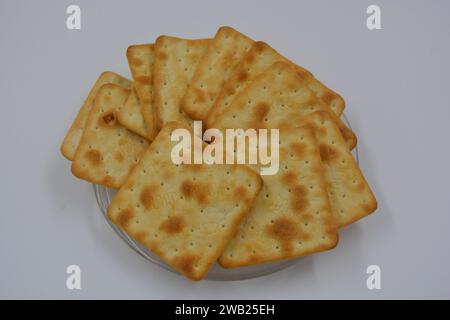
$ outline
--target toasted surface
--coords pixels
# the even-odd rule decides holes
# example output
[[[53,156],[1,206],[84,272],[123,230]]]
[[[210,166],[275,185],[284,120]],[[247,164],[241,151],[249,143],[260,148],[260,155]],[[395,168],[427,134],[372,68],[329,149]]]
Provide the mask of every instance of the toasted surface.
[[[352,223],[376,210],[377,206],[377,202],[370,188],[361,171],[348,149],[345,142],[339,134],[339,130],[333,120],[327,112],[315,112],[308,117],[308,123],[314,130],[315,135],[318,142],[322,161],[325,171],[330,202],[334,217],[338,225],[342,227]]]
[[[128,47],[127,52],[127,58],[141,108],[141,112],[147,127],[147,136],[151,141],[157,133],[155,114],[153,103],[153,75],[154,53],[154,44],[142,44],[140,45],[133,45]]]
[[[203,56],[211,40],[209,39],[190,40],[167,36],[160,36],[155,43],[155,49],[154,78],[153,82],[154,86],[154,104],[156,113],[157,127],[161,128],[170,121],[177,121],[192,126],[192,121],[184,112],[180,107],[180,103],[183,96],[188,87],[194,73],[200,60]]]
[[[133,87],[124,105],[117,114],[119,123],[126,128],[131,131],[143,137],[148,138],[148,130],[142,114],[141,109],[140,102],[136,92],[135,88]]]
[[[306,80],[309,88],[331,108],[336,115],[340,116],[345,108],[345,102],[342,97],[327,87],[306,70],[301,67],[296,65],[280,54],[274,49],[264,42],[259,41],[254,43],[234,70],[220,92],[209,112],[207,119],[207,123],[213,122],[215,117],[223,112],[231,103],[238,93],[245,89],[248,84],[257,76],[269,68],[274,62],[281,61],[291,63],[302,71],[311,75]]]
[[[198,65],[191,82],[182,100],[182,108],[192,119],[199,120],[204,120],[215,99],[221,91],[223,85],[228,78],[234,68],[254,42],[254,41],[232,28],[228,27],[220,27],[215,36]]]
[[[336,247],[338,236],[331,212],[327,193],[323,167],[321,163],[319,151],[313,132],[307,126],[293,129],[280,129],[279,152],[279,171],[274,175],[263,175],[264,186],[250,212],[241,224],[237,233],[220,257],[219,262],[223,267],[237,267],[297,257]]]
[[[183,125],[173,122],[166,125],[159,133],[110,204],[108,211],[109,218],[171,266],[190,279],[199,280],[204,277],[235,233],[241,220],[249,211],[262,186],[262,180],[258,174],[245,165],[208,165],[204,164],[192,165],[185,164],[175,165],[171,159],[172,147],[179,143],[171,140],[171,132]]]
[[[356,137],[352,131],[331,111],[329,107],[310,90],[305,79],[309,78],[309,73],[300,70],[285,62],[276,62],[268,69],[257,77],[233,100],[232,104],[211,123],[211,127],[223,130],[230,128],[292,128],[297,127],[305,123],[306,116],[316,111],[324,111],[329,112],[335,122],[339,127],[341,133],[344,137],[349,148],[353,148],[356,144]]]
[[[119,188],[123,183],[131,170],[139,160],[142,153],[148,146],[147,140],[135,134],[121,126],[117,121],[117,115],[118,111],[124,104],[131,90],[112,84],[105,84],[100,89],[95,99],[94,104],[87,120],[86,125],[72,164],[72,173],[79,178],[98,184],[113,188]]]
[[[80,109],[76,117],[68,131],[65,137],[60,149],[63,155],[69,160],[73,160],[76,150],[78,147],[88,116],[93,104],[93,102],[98,91],[103,84],[110,83],[118,84],[126,88],[131,88],[131,81],[115,73],[109,71],[105,71],[99,76]]]

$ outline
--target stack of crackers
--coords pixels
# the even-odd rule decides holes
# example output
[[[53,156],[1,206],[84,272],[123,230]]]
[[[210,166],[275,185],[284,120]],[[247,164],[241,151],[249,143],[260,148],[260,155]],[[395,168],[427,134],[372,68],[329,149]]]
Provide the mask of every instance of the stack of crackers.
[[[161,35],[153,44],[131,45],[126,53],[133,81],[112,72],[104,72],[99,76],[65,137],[61,150],[64,156],[72,161],[71,170],[76,177],[118,190],[108,209],[109,219],[179,272],[193,280],[201,280],[216,261],[225,269],[294,258],[334,248],[338,240],[338,230],[373,212],[377,206],[376,199],[350,152],[356,145],[356,135],[339,119],[346,105],[341,96],[323,84],[308,71],[285,58],[263,41],[255,41],[230,27],[221,27],[212,39],[191,40]],[[276,174],[260,176],[259,165],[231,164],[174,164],[171,159],[172,148],[177,143],[171,140],[171,133],[178,128],[192,129],[194,120],[201,120],[205,128],[230,129],[279,129],[279,168]],[[197,141],[204,148],[208,146],[207,141]],[[202,139],[192,134],[192,142]]]

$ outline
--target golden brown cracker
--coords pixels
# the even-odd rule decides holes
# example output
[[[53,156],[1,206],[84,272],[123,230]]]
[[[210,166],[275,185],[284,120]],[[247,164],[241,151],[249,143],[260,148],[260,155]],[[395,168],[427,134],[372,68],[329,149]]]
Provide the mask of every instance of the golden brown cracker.
[[[99,90],[88,118],[86,124],[80,143],[72,163],[72,173],[76,176],[82,179],[111,188],[119,188],[123,183],[131,170],[137,163],[143,151],[147,148],[149,144],[147,140],[135,134],[121,126],[117,121],[117,112],[124,104],[129,94],[129,90],[114,84],[105,84]]]
[[[113,199],[108,209],[108,216],[112,221],[174,268],[191,280],[199,280],[203,278],[235,233],[241,220],[249,211],[262,186],[262,178],[246,165],[174,164],[171,159],[172,148],[179,142],[171,141],[172,131],[184,126],[173,122],[166,125],[159,133],[128,178],[126,182]],[[197,138],[191,133],[191,142]]]
[[[126,88],[131,88],[131,81],[117,74],[110,71],[105,71],[99,76],[84,102],[71,126],[68,131],[61,146],[61,152],[68,160],[72,160],[78,147],[81,137],[83,133],[88,116],[93,104],[93,102],[98,91],[103,84],[110,83],[118,84]]]
[[[314,130],[315,135],[318,142],[322,161],[324,166],[328,192],[331,206],[337,224],[341,227],[348,225],[376,210],[377,206],[377,202],[369,186],[356,162],[349,151],[346,144],[341,135],[338,134],[339,130],[329,113],[325,112],[316,112],[308,116],[308,123]]]
[[[225,83],[232,71],[253,43],[254,41],[232,28],[228,27],[220,27],[203,57],[199,63],[191,82],[181,102],[182,109],[193,119],[200,120],[204,120],[215,99],[220,92],[224,83]]]
[[[274,49],[264,42],[259,41],[254,43],[234,70],[220,92],[209,112],[207,119],[207,124],[213,122],[216,116],[221,114],[232,102],[235,97],[250,84],[254,78],[266,70],[277,61],[281,61],[291,63],[302,72],[310,75],[306,79],[308,87],[320,98],[340,117],[345,107],[345,102],[341,96],[327,87],[313,76],[310,72],[301,67],[296,65],[280,54]]]
[[[306,72],[302,72],[288,63],[282,62],[276,62],[268,69],[253,80],[233,101],[231,105],[212,122],[211,127],[223,130],[230,128],[291,128],[301,126],[305,121],[307,115],[316,111],[328,111],[337,124],[348,145],[351,150],[356,144],[356,137],[352,131],[331,111],[329,107],[308,88],[306,80],[310,75]]]
[[[325,178],[318,147],[312,130],[307,127],[279,130],[279,170],[275,175],[263,175],[264,185],[250,212],[240,225],[239,230],[220,257],[219,262],[223,267],[238,267],[297,257],[333,248],[337,244],[338,236],[329,203],[326,187]]]
[[[119,123],[129,130],[143,137],[148,138],[148,130],[142,114],[141,109],[140,102],[135,89],[133,86],[125,103],[121,109],[117,114],[118,119]]]
[[[141,107],[141,112],[144,118],[148,132],[147,136],[151,141],[157,133],[155,114],[153,103],[153,75],[154,53],[154,44],[141,44],[139,45],[132,45],[127,48],[127,57],[132,76]]]
[[[203,56],[211,40],[209,39],[190,40],[167,36],[160,36],[155,43],[154,82],[154,105],[156,113],[157,127],[161,128],[167,123],[173,121],[182,122],[192,127],[192,121],[180,107],[180,102],[190,82],[200,60]]]

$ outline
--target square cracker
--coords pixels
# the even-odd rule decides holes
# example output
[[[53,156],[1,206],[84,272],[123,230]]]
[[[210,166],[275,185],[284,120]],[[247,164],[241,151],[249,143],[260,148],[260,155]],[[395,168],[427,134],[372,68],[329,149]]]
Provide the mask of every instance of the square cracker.
[[[154,53],[154,44],[141,44],[139,45],[133,45],[129,46],[126,53],[136,92],[140,102],[141,110],[147,129],[147,136],[151,141],[157,133],[155,114],[153,103],[153,75]]]
[[[192,127],[192,121],[184,112],[180,107],[180,102],[185,92],[188,87],[198,63],[203,56],[211,40],[209,39],[190,40],[167,36],[160,36],[155,42],[154,82],[154,105],[156,113],[157,127],[161,128],[167,123],[173,121],[181,122]]]
[[[332,215],[327,194],[324,173],[317,144],[312,130],[306,127],[289,129],[280,129],[279,134],[279,171],[274,175],[263,175],[264,185],[250,212],[240,225],[239,229],[235,237],[231,240],[219,259],[219,263],[224,267],[238,267],[297,257],[333,248],[337,245],[338,235]]]
[[[340,116],[345,108],[345,102],[342,97],[327,87],[319,81],[308,71],[296,65],[280,54],[266,43],[258,41],[254,43],[234,70],[230,77],[223,87],[210,110],[207,119],[207,123],[213,122],[215,117],[220,114],[231,104],[233,100],[241,91],[245,89],[252,80],[271,66],[274,62],[281,61],[291,63],[309,76],[306,80],[309,88],[331,108],[336,115]]]
[[[76,151],[83,133],[88,116],[93,104],[96,95],[98,91],[103,84],[110,83],[118,84],[126,88],[131,88],[131,81],[115,73],[109,71],[105,71],[99,76],[84,102],[70,128],[67,133],[61,146],[61,153],[69,160],[73,160]]]
[[[300,126],[304,123],[307,115],[313,112],[322,110],[329,112],[338,126],[347,143],[349,148],[353,148],[356,144],[356,137],[352,131],[330,110],[330,108],[309,89],[306,80],[309,76],[307,72],[302,72],[288,63],[282,62],[276,62],[268,69],[257,77],[235,98],[230,106],[211,123],[211,127],[223,130],[230,128],[292,128]]]
[[[119,123],[129,130],[143,137],[148,138],[148,130],[142,114],[139,99],[136,92],[135,88],[133,87],[124,105],[117,114]]]
[[[171,142],[171,132],[183,125],[173,122],[166,125],[159,133],[130,175],[126,182],[113,199],[108,209],[108,215],[111,220],[122,228],[131,236],[151,250],[167,263],[191,280],[199,280],[203,278],[235,233],[241,220],[249,211],[262,186],[262,179],[255,171],[244,165],[174,164],[171,159],[171,150],[178,142]],[[191,133],[191,142],[198,138]]]
[[[335,220],[339,227],[348,225],[376,210],[377,206],[377,202],[370,188],[361,171],[347,147],[345,142],[339,134],[339,130],[330,115],[325,112],[316,112],[308,116],[308,123],[314,130],[315,135],[318,142],[322,161],[324,166],[328,192],[331,206]]]
[[[182,100],[182,108],[192,119],[199,120],[204,120],[215,99],[220,92],[224,83],[228,78],[234,68],[255,41],[229,27],[220,27],[200,62],[195,72],[189,87],[186,92]]]
[[[100,89],[95,99],[94,105],[89,115],[83,135],[73,161],[71,169],[73,174],[78,177],[85,180],[112,188],[118,188],[122,185],[132,168],[135,166],[144,150],[148,147],[148,141],[119,125],[117,121],[117,112],[124,104],[130,92],[129,90],[114,84],[105,84]]]

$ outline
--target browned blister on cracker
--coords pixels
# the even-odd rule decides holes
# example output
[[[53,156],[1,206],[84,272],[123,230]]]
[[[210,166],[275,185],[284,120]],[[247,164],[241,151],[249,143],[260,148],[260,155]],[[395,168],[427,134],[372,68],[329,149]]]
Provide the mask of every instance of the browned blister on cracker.
[[[155,43],[154,82],[154,105],[156,113],[157,126],[159,129],[169,122],[176,121],[192,126],[192,121],[180,107],[180,103],[183,96],[188,87],[193,75],[211,40],[207,39],[190,40],[167,36],[160,36]]]
[[[232,28],[228,27],[220,27],[215,36],[198,65],[191,82],[182,100],[182,108],[192,119],[199,120],[204,120],[215,99],[221,91],[223,85],[226,81],[234,68],[254,42],[254,41]]]
[[[316,112],[308,116],[308,123],[314,130],[315,135],[319,145],[320,153],[324,168],[330,202],[334,217],[339,227],[348,225],[376,210],[377,206],[377,201],[361,171],[356,162],[349,151],[345,142],[339,134],[339,130],[329,113],[323,112]]]
[[[72,173],[76,176],[82,179],[111,188],[119,188],[123,183],[133,167],[135,166],[144,150],[150,145],[147,140],[121,126],[117,120],[117,112],[123,106],[131,90],[112,84],[105,84],[100,89],[95,99],[94,105],[89,114],[81,140],[72,163]]]
[[[229,128],[292,128],[300,126],[306,122],[306,116],[316,111],[324,111],[329,112],[347,143],[349,150],[356,146],[356,136],[330,109],[308,86],[307,80],[310,76],[308,72],[304,72],[288,63],[284,62],[276,62],[268,69],[258,76],[241,92],[236,96],[231,105],[227,108],[211,123],[210,127],[222,130]]]
[[[291,129],[280,129],[279,134],[279,169],[275,175],[263,175],[264,185],[250,212],[240,225],[239,230],[220,257],[219,262],[223,267],[238,267],[251,265],[302,256],[329,249],[336,246],[338,239],[337,229],[332,216],[326,188],[325,178],[318,147],[313,133],[309,127],[302,127]],[[269,142],[269,150],[273,150]],[[255,169],[260,169],[258,164]]]
[[[132,45],[127,48],[127,57],[137,95],[138,96],[142,114],[147,128],[147,136],[151,141],[157,133],[155,112],[153,104],[153,75],[154,53],[154,44],[141,44],[139,45]]]
[[[111,83],[119,85],[125,88],[131,88],[131,81],[113,72],[105,71],[98,78],[84,102],[71,126],[68,131],[61,146],[61,152],[68,160],[72,160],[78,147],[82,135],[84,130],[89,113],[92,107],[96,95],[101,86],[107,83]]]
[[[214,122],[216,116],[221,114],[232,103],[233,99],[251,83],[254,78],[266,70],[276,62],[281,61],[290,63],[306,75],[310,75],[305,79],[309,88],[331,108],[336,115],[340,116],[345,108],[345,102],[341,96],[327,87],[313,76],[310,72],[301,67],[296,65],[280,54],[274,49],[264,42],[259,41],[254,43],[234,70],[220,92],[209,112],[206,120],[207,124]]]
[[[129,130],[133,132],[138,134],[143,137],[148,138],[148,130],[141,111],[141,107],[139,99],[136,92],[135,88],[133,86],[125,103],[118,113],[118,119],[119,123]]]
[[[172,149],[180,142],[171,140],[171,135],[174,130],[184,126],[178,123],[168,123],[159,133],[112,201],[108,209],[108,216],[112,221],[174,268],[191,280],[199,280],[205,277],[208,271],[235,233],[240,222],[249,211],[263,184],[261,177],[249,167],[240,165],[175,164],[171,157]],[[197,139],[201,146],[201,141],[191,133],[190,140]]]

